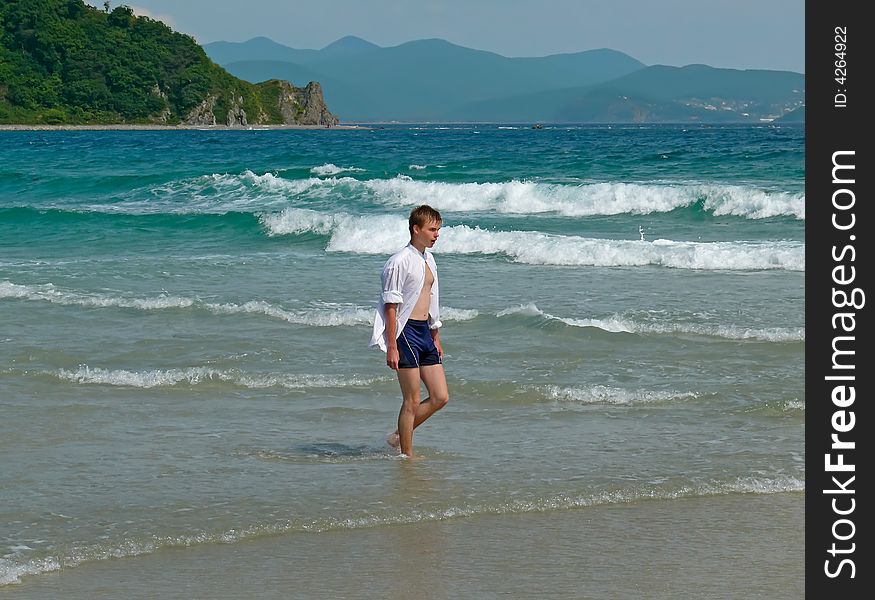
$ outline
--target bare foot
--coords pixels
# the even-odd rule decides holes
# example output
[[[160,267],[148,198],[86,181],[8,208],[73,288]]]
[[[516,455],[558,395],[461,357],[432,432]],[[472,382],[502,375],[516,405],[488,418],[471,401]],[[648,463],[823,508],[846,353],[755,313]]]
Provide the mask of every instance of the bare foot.
[[[386,442],[392,447],[396,449],[400,448],[400,437],[396,430],[396,432],[389,433],[386,438]]]

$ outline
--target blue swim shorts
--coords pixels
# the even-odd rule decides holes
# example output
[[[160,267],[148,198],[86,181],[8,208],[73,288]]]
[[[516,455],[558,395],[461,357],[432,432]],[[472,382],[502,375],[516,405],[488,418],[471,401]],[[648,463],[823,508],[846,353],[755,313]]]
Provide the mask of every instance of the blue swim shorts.
[[[431,336],[427,320],[420,320],[408,319],[398,339],[399,359],[399,368],[416,368],[423,366],[441,364],[442,360]]]

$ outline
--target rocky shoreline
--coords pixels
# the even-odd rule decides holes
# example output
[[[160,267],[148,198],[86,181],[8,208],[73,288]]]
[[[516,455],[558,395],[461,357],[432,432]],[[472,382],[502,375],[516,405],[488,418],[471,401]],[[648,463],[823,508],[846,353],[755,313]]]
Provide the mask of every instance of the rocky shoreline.
[[[30,124],[0,124],[0,131],[73,131],[80,130],[89,131],[94,130],[98,131],[113,130],[146,130],[150,131],[181,130],[237,131],[258,130],[346,130],[370,129],[370,127],[354,125],[306,125],[284,124],[237,126],[217,125],[168,125],[146,124],[114,124],[92,125],[52,125]]]

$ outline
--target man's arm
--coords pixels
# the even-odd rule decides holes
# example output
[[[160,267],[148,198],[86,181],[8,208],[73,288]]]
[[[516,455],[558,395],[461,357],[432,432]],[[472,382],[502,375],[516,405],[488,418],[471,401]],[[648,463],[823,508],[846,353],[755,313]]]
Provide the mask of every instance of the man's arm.
[[[443,358],[444,352],[441,345],[440,339],[439,328],[430,329],[430,333],[436,348],[438,352],[441,359]]]
[[[392,370],[397,370],[400,357],[397,345],[397,322],[396,317],[398,304],[393,303],[386,303],[384,310],[385,331],[387,347],[387,364]]]

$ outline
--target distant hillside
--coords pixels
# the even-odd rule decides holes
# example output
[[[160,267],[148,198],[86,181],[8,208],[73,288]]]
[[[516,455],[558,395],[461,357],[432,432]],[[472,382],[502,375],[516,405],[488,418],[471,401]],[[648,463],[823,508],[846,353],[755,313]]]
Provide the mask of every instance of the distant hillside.
[[[776,122],[787,123],[805,123],[805,106],[802,106],[788,113],[776,120]]]
[[[219,42],[204,45],[204,49],[218,63],[240,78],[256,83],[270,77],[288,78],[292,82],[314,77],[325,84],[326,101],[346,119],[364,121],[394,120],[413,121],[439,120],[452,108],[476,102],[517,94],[522,90],[534,91],[596,84],[636,71],[644,67],[642,63],[622,53],[605,49],[535,58],[507,58],[494,53],[464,48],[439,39],[419,40],[384,49],[359,38],[346,37],[320,50],[299,50],[283,46],[265,38],[257,38],[238,44]]]
[[[562,89],[508,97],[463,106],[446,112],[443,119],[458,120],[465,117],[475,120],[619,123],[628,122],[763,122],[780,118],[804,104],[804,74],[778,71],[718,69],[702,65],[671,67],[659,65],[645,68],[619,78],[596,85]]]
[[[576,100],[560,107],[555,116],[559,120],[657,122],[678,122],[691,121],[714,122],[757,122],[773,120],[804,104],[805,79],[803,74],[781,71],[718,69],[703,65],[691,65],[681,68],[658,65],[628,75],[596,87]]]
[[[96,9],[79,0],[1,0],[0,5],[0,123],[94,124],[137,123],[242,125],[260,123],[336,124],[338,120],[325,106],[320,85],[313,81],[304,89],[273,78],[257,85],[238,79],[214,63],[191,37],[175,32],[159,21],[137,16],[124,4],[109,11]]]

